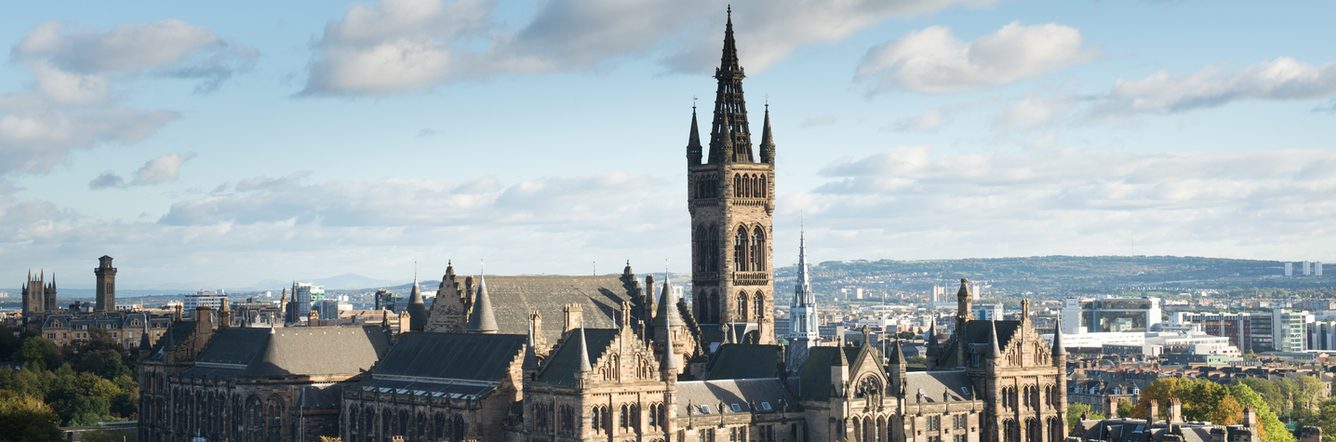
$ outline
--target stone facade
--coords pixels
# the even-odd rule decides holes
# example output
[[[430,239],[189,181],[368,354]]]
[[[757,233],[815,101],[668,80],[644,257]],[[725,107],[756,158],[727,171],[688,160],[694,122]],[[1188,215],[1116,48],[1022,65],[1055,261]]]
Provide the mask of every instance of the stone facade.
[[[738,61],[730,16],[726,30],[723,55],[715,76],[718,82],[713,119],[711,124],[708,157],[704,159],[694,109],[688,143],[688,207],[691,215],[694,316],[703,329],[713,332],[725,324],[742,323],[756,324],[751,341],[765,344],[774,343],[774,291],[772,251],[775,173],[773,144],[767,107],[759,160],[754,159],[742,83],[745,74]],[[715,334],[714,342],[721,342],[723,337]]]

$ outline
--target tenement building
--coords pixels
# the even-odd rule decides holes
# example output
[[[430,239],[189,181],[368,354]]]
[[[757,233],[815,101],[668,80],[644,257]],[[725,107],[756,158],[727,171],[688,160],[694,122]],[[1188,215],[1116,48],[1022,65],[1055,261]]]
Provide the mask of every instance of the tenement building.
[[[943,340],[930,331],[928,366],[910,367],[899,342],[874,346],[867,330],[859,343],[820,341],[816,325],[816,301],[806,275],[805,239],[799,243],[799,277],[791,302],[793,321],[784,340],[775,339],[772,247],[776,145],[767,110],[758,151],[753,150],[742,88],[743,77],[729,14],[707,147],[703,145],[693,112],[687,147],[692,261],[691,290],[678,300],[668,276],[637,275],[629,263],[620,274],[605,276],[462,276],[449,264],[430,306],[415,288],[399,326],[331,327],[239,328],[223,311],[200,310],[191,321],[177,321],[148,353],[141,374],[141,440],[314,441],[332,435],[347,441],[713,441],[1057,442],[1066,440],[1065,357],[1060,345],[1048,346],[1026,314],[1019,320],[978,320],[971,315],[973,294],[962,280],[955,333]]]

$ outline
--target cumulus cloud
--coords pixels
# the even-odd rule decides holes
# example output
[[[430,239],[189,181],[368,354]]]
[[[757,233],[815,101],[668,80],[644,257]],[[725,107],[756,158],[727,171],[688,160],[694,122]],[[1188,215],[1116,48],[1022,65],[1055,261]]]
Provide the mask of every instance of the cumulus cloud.
[[[1233,72],[1219,67],[1207,67],[1187,75],[1174,76],[1163,70],[1139,80],[1118,80],[1110,91],[1094,98],[1093,110],[1098,115],[1109,115],[1143,113],[1173,113],[1221,106],[1231,102],[1245,100],[1314,100],[1336,97],[1336,63],[1313,65],[1286,56],[1261,62]]]
[[[1079,29],[1059,24],[1024,25],[1018,22],[1011,22],[998,30],[971,42],[960,41],[948,27],[936,26],[913,32],[898,39],[873,48],[864,57],[857,70],[857,76],[871,83],[870,91],[874,93],[899,88],[920,92],[937,93],[957,92],[1004,84],[1050,72],[1091,59],[1095,50],[1085,46]]]
[[[192,151],[188,153],[174,153],[161,156],[148,161],[135,172],[133,179],[128,182],[123,178],[111,171],[107,171],[102,173],[89,182],[89,188],[93,190],[155,185],[176,181],[179,177],[182,165],[196,156]]]
[[[887,150],[867,157],[835,161],[820,170],[827,182],[804,194],[811,205],[780,210],[805,210],[810,220],[821,219],[838,235],[848,234],[855,237],[830,247],[849,247],[843,255],[877,257],[1010,256],[1040,254],[1126,254],[1129,238],[1134,238],[1143,253],[1192,254],[1257,257],[1307,253],[1319,257],[1332,242],[1315,240],[1333,232],[1327,220],[1336,215],[1336,203],[1326,196],[1336,191],[1336,152],[1317,150],[1284,150],[1260,152],[1138,153],[1056,148],[1039,151],[966,152],[920,146]],[[896,249],[874,254],[868,244],[894,244]],[[944,243],[957,249],[942,249]]]
[[[718,63],[723,16],[717,3],[705,0],[556,0],[540,4],[529,20],[517,26],[505,26],[491,18],[496,5],[491,0],[383,0],[377,4],[352,6],[342,19],[329,23],[316,43],[302,95],[373,95],[403,93],[429,88],[450,81],[496,75],[598,69],[625,58],[635,56],[659,56],[666,71],[705,72]],[[955,6],[987,6],[996,0],[919,0],[891,2],[872,0],[833,2],[818,0],[744,0],[733,3],[740,54],[746,67],[755,72],[783,59],[800,46],[837,41],[893,17],[927,13]],[[668,47],[686,47],[678,52]]]
[[[117,84],[144,77],[181,78],[197,81],[196,92],[211,92],[228,78],[249,68],[255,58],[254,50],[227,42],[206,29],[177,20],[166,20],[152,23],[120,25],[104,32],[59,22],[48,22],[34,28],[11,51],[11,58],[32,73],[34,79],[31,89],[0,94],[0,176],[22,173],[39,174],[48,172],[66,159],[71,152],[108,144],[131,144],[145,139],[180,115],[174,111],[136,109],[122,104],[111,96]],[[101,177],[90,183],[90,187],[105,187],[114,184],[110,178]]]
[[[173,19],[149,23],[122,24],[106,31],[83,28],[60,22],[46,22],[34,28],[11,52],[13,59],[32,67],[42,91],[80,89],[90,92],[105,91],[106,75],[148,73],[171,77],[199,80],[197,92],[210,92],[217,89],[223,81],[251,67],[258,55],[254,49],[234,44],[220,38],[210,30]]]
[[[30,94],[0,95],[0,176],[18,173],[46,173],[59,164],[73,151],[88,149],[107,143],[127,144],[137,142],[151,135],[164,125],[178,117],[176,112],[140,110],[111,105],[79,107],[72,108],[54,104],[42,97]]]

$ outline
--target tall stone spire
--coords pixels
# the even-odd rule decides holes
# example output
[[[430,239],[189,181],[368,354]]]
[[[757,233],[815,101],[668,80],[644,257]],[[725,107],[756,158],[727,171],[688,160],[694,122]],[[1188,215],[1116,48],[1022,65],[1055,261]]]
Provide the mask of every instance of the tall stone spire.
[[[729,6],[723,49],[720,66],[716,70],[715,77],[718,82],[711,133],[711,141],[709,163],[713,164],[729,162],[753,162],[742,81],[745,77],[744,70],[740,67]]]
[[[1053,360],[1053,364],[1058,367],[1065,367],[1066,352],[1062,342],[1062,320],[1061,311],[1059,311],[1056,320],[1054,334],[1052,342],[1051,355]]]
[[[692,166],[701,164],[703,152],[703,148],[701,144],[697,120],[697,115],[696,106],[693,102],[692,110],[691,125],[687,149],[688,165]]]
[[[673,318],[677,316],[676,309],[672,308],[675,302],[670,302],[673,297],[672,291],[667,272],[665,274],[662,295],[660,298],[660,307],[669,306],[665,309],[674,313],[661,314],[663,322],[664,331],[663,338],[663,351],[661,357],[661,370],[664,382],[676,378],[679,366],[672,341],[673,331]]]
[[[810,286],[810,282],[805,251],[805,229],[800,227],[800,248],[797,267],[798,275],[792,306],[808,306],[814,303],[814,296]]]
[[[410,297],[407,309],[410,316],[410,331],[424,331],[428,320],[429,313],[424,301],[420,288],[418,276],[415,269],[414,278],[410,293]]]
[[[581,325],[577,332],[578,334],[577,350],[579,353],[579,373],[583,374],[591,371],[592,368],[588,353],[588,347],[586,342],[585,331],[583,325]]]
[[[763,130],[760,146],[760,162],[765,163],[774,163],[775,147],[770,120],[768,101],[765,106]]]
[[[989,336],[990,342],[990,355],[992,358],[999,359],[1002,357],[1002,350],[1000,349],[999,338],[996,326],[996,320],[990,320],[990,332]]]
[[[480,273],[477,288],[476,301],[468,323],[467,331],[473,333],[493,334],[497,333],[498,329],[497,325],[488,294],[486,289],[485,276]]]

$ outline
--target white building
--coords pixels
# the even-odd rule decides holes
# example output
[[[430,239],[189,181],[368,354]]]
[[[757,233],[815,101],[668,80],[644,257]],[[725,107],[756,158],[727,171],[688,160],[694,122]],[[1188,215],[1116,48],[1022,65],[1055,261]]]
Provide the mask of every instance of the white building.
[[[1292,277],[1293,275],[1293,263],[1291,262],[1288,262],[1284,263],[1284,276],[1287,277]]]
[[[1298,312],[1287,309],[1272,309],[1272,335],[1274,350],[1281,352],[1301,352],[1305,350],[1307,333],[1306,323],[1312,322],[1312,316],[1306,312]]]
[[[228,300],[225,290],[200,290],[193,294],[186,294],[183,298],[183,315],[189,317],[193,317],[193,313],[197,307],[206,306],[216,310],[221,309],[222,305]]]

